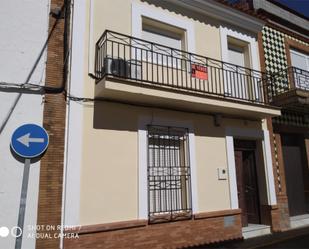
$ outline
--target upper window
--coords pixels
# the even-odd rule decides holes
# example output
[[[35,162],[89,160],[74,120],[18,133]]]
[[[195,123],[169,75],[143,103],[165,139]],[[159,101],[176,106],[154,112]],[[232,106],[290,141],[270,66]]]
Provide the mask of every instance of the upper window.
[[[290,49],[291,58],[291,62],[293,73],[293,79],[295,87],[306,90],[309,90],[309,82],[308,84],[309,78],[309,55],[298,51],[293,49]]]
[[[136,1],[133,1],[132,6],[132,36],[139,38],[146,38],[148,35],[153,36],[146,39],[151,38],[155,38],[151,41],[158,43],[171,47],[195,53],[195,34],[194,21],[181,15],[178,15],[165,9],[155,8],[152,6],[145,3],[140,3]],[[161,36],[161,39],[157,37],[159,36],[153,37],[155,35],[153,34]],[[167,37],[171,39],[162,38]]]
[[[229,62],[237,65],[240,66],[244,67],[245,65],[245,56],[244,49],[241,47],[236,46],[232,44],[228,44],[228,48]]]
[[[181,66],[181,53],[176,50],[185,50],[185,31],[179,28],[147,18],[143,18],[142,25],[142,38],[146,41],[155,43],[160,45],[149,46],[149,49],[154,53],[148,53],[148,57],[146,60],[149,62],[168,66],[172,68]]]
[[[185,42],[184,40],[185,34],[184,30],[156,21],[147,18],[143,18],[142,27],[142,38],[145,40],[160,44],[169,47],[181,50],[185,49]]]
[[[290,50],[291,56],[291,63],[293,67],[296,67],[303,70],[308,71],[309,71],[309,56],[308,54],[302,53],[298,51],[292,49]]]
[[[232,37],[228,37],[228,62],[229,62],[238,66],[250,68],[250,61],[249,48],[249,44],[246,42]]]

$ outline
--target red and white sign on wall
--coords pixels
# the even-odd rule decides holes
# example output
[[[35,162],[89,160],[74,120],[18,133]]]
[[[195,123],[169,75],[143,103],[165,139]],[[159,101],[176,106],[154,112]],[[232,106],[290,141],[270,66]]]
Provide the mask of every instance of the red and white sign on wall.
[[[191,76],[198,79],[204,80],[208,80],[208,72],[207,67],[194,64],[192,64],[191,67]]]

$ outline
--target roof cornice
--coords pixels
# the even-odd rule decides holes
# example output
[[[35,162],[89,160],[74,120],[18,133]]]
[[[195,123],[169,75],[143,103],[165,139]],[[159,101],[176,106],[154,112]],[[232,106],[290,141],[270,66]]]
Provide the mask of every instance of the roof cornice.
[[[263,26],[265,25],[265,21],[254,16],[232,7],[221,3],[214,0],[167,0],[170,2],[177,5],[190,10],[210,17],[223,22],[234,25],[239,27],[250,31],[256,33],[262,30]]]

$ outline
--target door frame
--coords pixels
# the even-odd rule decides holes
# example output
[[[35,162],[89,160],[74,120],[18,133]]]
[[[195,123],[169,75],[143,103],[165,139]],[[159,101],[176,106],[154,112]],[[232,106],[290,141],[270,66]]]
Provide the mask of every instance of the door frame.
[[[262,218],[260,196],[260,191],[258,179],[257,164],[257,144],[256,146],[257,141],[255,140],[249,139],[245,139],[248,141],[253,141],[256,143],[255,144],[254,148],[239,146],[239,147],[234,145],[234,154],[236,151],[243,152],[252,152],[253,154],[253,161],[254,179],[253,179],[255,183],[254,183],[257,188],[256,195],[257,193],[256,199],[256,203],[255,203],[257,206],[258,223],[253,223],[256,224],[261,224]],[[245,201],[244,205],[245,204],[246,206],[246,193],[244,193]],[[244,172],[244,170],[243,164],[240,166],[243,167],[241,170]],[[248,217],[247,215],[247,218],[246,223],[249,224]],[[245,140],[243,139],[236,139],[239,140]],[[243,153],[242,155],[242,160],[243,158]],[[244,215],[242,212],[242,216]],[[246,208],[247,210],[247,205]]]
[[[275,189],[275,184],[273,170],[271,149],[270,142],[269,131],[261,129],[246,129],[234,127],[227,127],[225,131],[226,139],[226,148],[228,169],[229,179],[230,201],[230,209],[239,209],[238,198],[236,172],[234,151],[234,138],[244,139],[259,140],[262,142],[263,154],[264,169],[266,181],[267,199],[268,205],[276,205],[277,201]]]

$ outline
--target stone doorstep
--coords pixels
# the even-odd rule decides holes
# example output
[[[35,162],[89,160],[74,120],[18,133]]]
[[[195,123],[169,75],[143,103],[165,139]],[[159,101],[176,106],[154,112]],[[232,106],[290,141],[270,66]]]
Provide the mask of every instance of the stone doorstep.
[[[309,226],[309,214],[303,214],[305,215],[294,216],[290,217],[291,230],[292,229],[300,228],[302,227]]]
[[[249,224],[249,226],[247,227],[243,227],[242,230],[243,235],[244,239],[246,239],[258,237],[268,235],[272,236],[271,227],[269,226],[258,224]],[[309,226],[309,214],[304,214],[306,215],[302,215],[290,217],[290,221],[291,227],[288,231],[292,231],[295,230],[299,228],[303,228]]]
[[[250,224],[246,227],[244,227],[242,228],[242,232],[244,239],[247,239],[262,236],[266,235],[271,234],[271,227],[266,225],[256,224]]]

